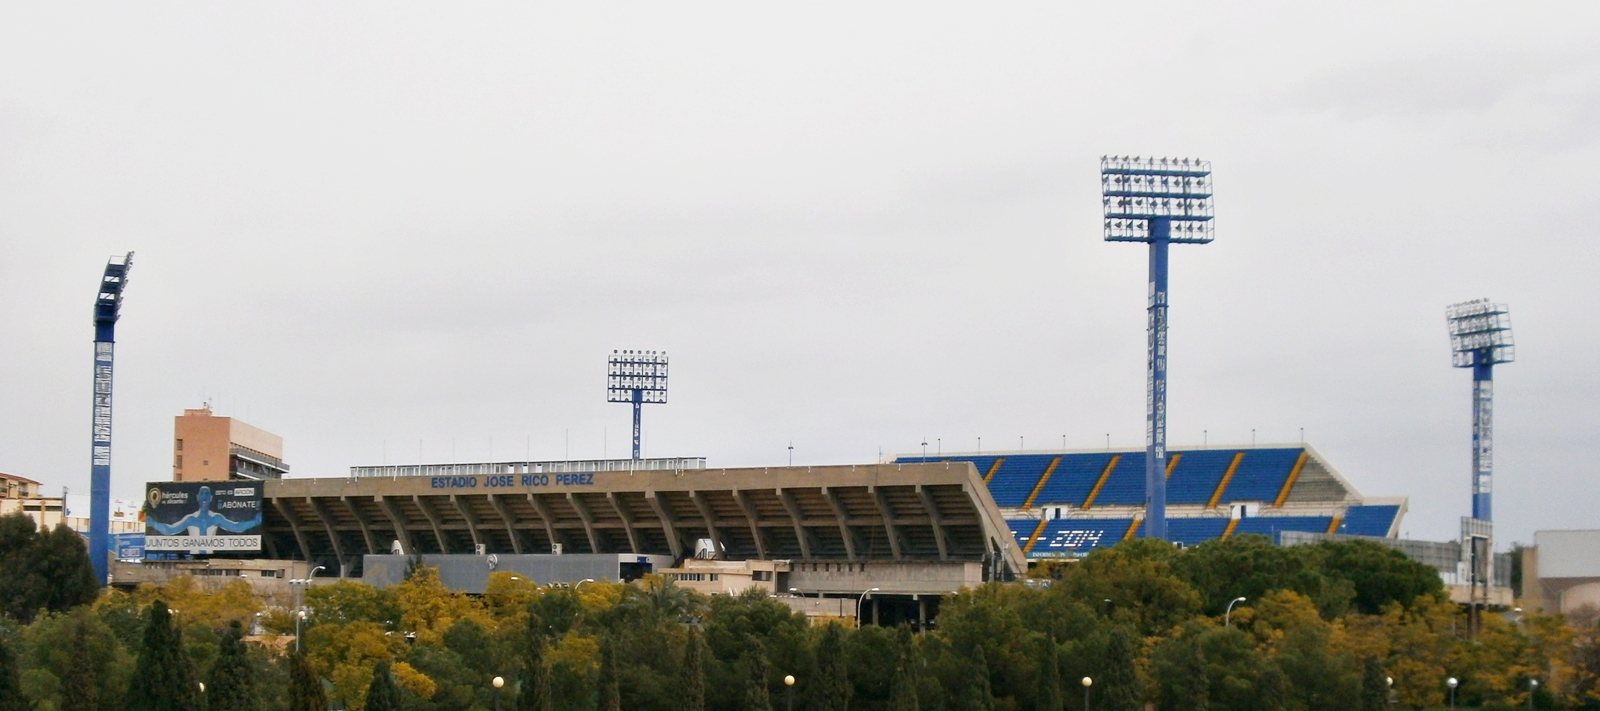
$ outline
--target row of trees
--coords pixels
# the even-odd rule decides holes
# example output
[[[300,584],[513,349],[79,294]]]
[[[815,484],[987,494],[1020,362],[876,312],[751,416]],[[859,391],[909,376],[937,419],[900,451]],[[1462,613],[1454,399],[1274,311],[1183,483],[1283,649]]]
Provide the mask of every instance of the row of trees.
[[[417,566],[402,584],[382,590],[351,582],[313,587],[298,641],[293,610],[270,607],[241,581],[208,593],[186,577],[165,586],[102,594],[89,605],[0,623],[0,711],[91,709],[258,711],[513,709],[524,711],[767,711],[794,708],[824,711],[1078,711],[1084,705],[1082,678],[1089,677],[1094,710],[1131,711],[1152,702],[1160,709],[1320,711],[1442,706],[1447,676],[1461,679],[1457,701],[1468,706],[1600,709],[1600,630],[1570,628],[1553,616],[1489,617],[1477,638],[1466,639],[1459,609],[1443,597],[1437,575],[1386,548],[1350,542],[1282,549],[1261,538],[1242,537],[1178,550],[1152,541],[1129,541],[1076,563],[1045,568],[1043,579],[965,590],[942,603],[936,630],[922,635],[903,629],[813,624],[764,594],[703,597],[655,577],[633,585],[605,583],[553,588],[497,572],[482,597],[451,592],[430,568]],[[1223,624],[1228,601],[1248,597]]]

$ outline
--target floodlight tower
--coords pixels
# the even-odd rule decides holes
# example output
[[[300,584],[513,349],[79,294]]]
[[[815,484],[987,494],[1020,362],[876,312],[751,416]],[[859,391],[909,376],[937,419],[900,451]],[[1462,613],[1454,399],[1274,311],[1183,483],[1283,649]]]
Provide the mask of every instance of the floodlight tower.
[[[633,404],[632,459],[637,460],[641,459],[641,410],[643,404],[666,404],[667,397],[668,358],[664,352],[651,351],[615,350],[608,360],[608,402],[624,402]]]
[[[1453,367],[1471,368],[1473,373],[1472,488],[1472,518],[1484,521],[1492,521],[1492,472],[1493,450],[1492,420],[1493,400],[1493,366],[1514,361],[1514,346],[1507,305],[1491,303],[1487,298],[1450,305],[1447,309],[1447,320],[1453,353]]]
[[[1211,162],[1188,158],[1153,158],[1104,155],[1101,160],[1104,228],[1105,241],[1149,243],[1147,326],[1147,428],[1145,537],[1166,540],[1166,406],[1168,283],[1168,248],[1171,243],[1211,243],[1213,236]]]
[[[115,325],[119,317],[122,295],[131,267],[133,252],[120,257],[114,256],[108,260],[97,296],[94,315],[95,326],[91,466],[91,488],[89,552],[95,575],[102,586],[108,582],[110,499],[113,365]]]

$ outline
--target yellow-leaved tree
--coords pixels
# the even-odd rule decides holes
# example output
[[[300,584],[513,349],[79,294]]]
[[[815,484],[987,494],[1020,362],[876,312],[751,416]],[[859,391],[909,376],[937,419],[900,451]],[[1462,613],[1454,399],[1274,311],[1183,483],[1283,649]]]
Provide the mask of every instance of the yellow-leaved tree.
[[[487,629],[493,629],[494,622],[485,612],[481,604],[470,596],[452,591],[442,583],[436,568],[418,565],[404,582],[396,586],[396,598],[401,614],[400,629],[416,634],[415,643],[432,646],[441,644],[445,632],[461,618],[471,617]]]

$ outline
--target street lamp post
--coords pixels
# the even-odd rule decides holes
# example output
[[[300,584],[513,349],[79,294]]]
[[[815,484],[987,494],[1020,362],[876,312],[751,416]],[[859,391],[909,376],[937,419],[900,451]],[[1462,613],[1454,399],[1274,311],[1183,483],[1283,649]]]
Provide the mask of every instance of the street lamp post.
[[[794,685],[796,680],[793,675],[786,675],[784,678],[786,689],[787,711],[793,711],[794,706],[793,702],[794,698]]]
[[[880,591],[880,587],[872,587],[862,593],[858,599],[857,614],[858,629],[862,626],[862,610],[864,602],[864,598],[871,593]]]
[[[1231,608],[1237,603],[1246,601],[1248,598],[1240,596],[1234,599],[1229,603],[1225,612],[1225,628],[1231,626]]]
[[[1090,707],[1090,689],[1092,685],[1092,679],[1086,676],[1082,678],[1081,683],[1084,690],[1084,711],[1089,711]]]
[[[304,609],[303,609],[297,611],[295,616],[296,622],[296,627],[295,648],[297,652],[301,649],[300,641],[301,637],[301,624],[307,615]]]
[[[1453,677],[1448,678],[1446,683],[1449,688],[1450,702],[1450,708],[1454,711],[1456,698],[1456,689],[1459,684],[1459,680]]]
[[[1530,711],[1534,710],[1534,696],[1540,682],[1536,679],[1529,679],[1529,701],[1528,703]]]
[[[500,711],[500,699],[501,689],[504,685],[505,682],[502,676],[495,676],[491,683],[494,689],[494,707],[495,711]]]

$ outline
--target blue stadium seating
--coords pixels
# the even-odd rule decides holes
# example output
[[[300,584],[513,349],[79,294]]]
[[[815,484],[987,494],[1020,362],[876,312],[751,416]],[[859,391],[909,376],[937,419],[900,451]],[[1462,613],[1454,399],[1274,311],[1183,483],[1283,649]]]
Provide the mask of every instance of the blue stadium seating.
[[[1012,519],[1007,521],[1008,526],[1017,543],[1019,548],[1025,547],[1029,538],[1038,525],[1038,521],[1030,519]]]
[[[1228,518],[1214,517],[1207,518],[1171,518],[1167,519],[1168,527],[1168,540],[1179,542],[1189,545],[1212,539],[1220,538],[1225,531],[1229,522]]]
[[[1051,461],[1060,456],[1061,462],[1035,498],[1034,505],[1061,504],[1081,506],[1114,454],[1122,457],[1092,504],[1096,505],[1142,505],[1144,501],[1144,451],[1125,452],[938,457],[901,457],[898,462],[947,461],[970,461],[981,475],[986,475],[997,459],[1003,461],[987,485],[998,506],[1015,509],[1024,505]],[[1274,502],[1303,450],[1299,448],[1248,449],[1218,503],[1239,501]],[[1172,454],[1179,455],[1168,481],[1168,504],[1208,504],[1238,450],[1226,449],[1174,450]]]
[[[1228,450],[1197,450],[1172,453],[1179,458],[1167,483],[1168,504],[1208,504],[1237,452]]]
[[[1337,532],[1343,534],[1374,536],[1387,536],[1395,519],[1399,514],[1400,507],[1396,505],[1372,505],[1370,506],[1353,506],[1349,508]]]
[[[1275,501],[1300,455],[1304,450],[1297,448],[1280,448],[1276,449],[1248,449],[1223,496],[1223,501],[1254,501],[1271,502]]]
[[[1004,461],[988,484],[989,489],[998,506],[1008,508],[1015,508],[1023,506],[1049,464],[1058,455],[1013,455],[1004,457]]]
[[[1113,455],[1109,453],[1103,454],[1084,454],[1064,455],[1061,462],[1034,502],[1039,505],[1052,504],[1070,504],[1076,506],[1081,506]]]
[[[1276,533],[1283,531],[1301,531],[1319,533],[1326,533],[1333,519],[1326,516],[1290,516],[1286,517],[1254,517],[1242,519],[1239,526],[1235,529],[1235,536],[1249,533],[1270,535],[1276,539]]]

